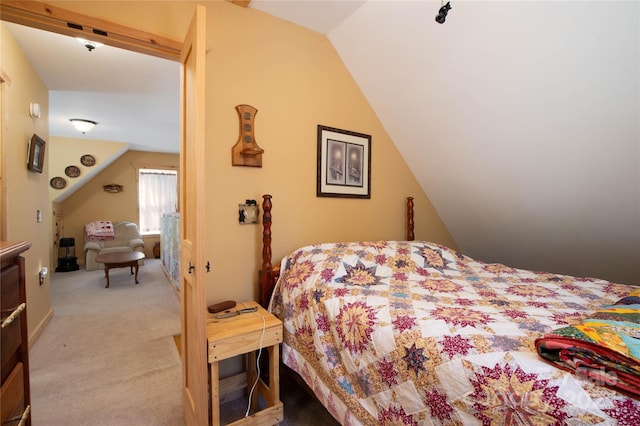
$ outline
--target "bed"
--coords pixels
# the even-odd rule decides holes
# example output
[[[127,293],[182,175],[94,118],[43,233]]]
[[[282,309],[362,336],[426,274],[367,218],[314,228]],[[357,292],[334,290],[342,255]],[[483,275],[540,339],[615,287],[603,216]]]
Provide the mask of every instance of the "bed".
[[[336,420],[345,425],[425,425],[562,424],[640,425],[640,404],[635,394],[621,391],[601,375],[588,377],[560,368],[540,355],[535,346],[551,342],[543,339],[558,336],[554,332],[576,326],[599,310],[638,293],[639,288],[595,279],[530,271],[480,262],[439,244],[413,240],[413,200],[407,199],[407,239],[399,241],[344,242],[311,245],[295,250],[275,266],[271,265],[271,195],[263,196],[263,254],[260,285],[260,301],[284,322],[283,363],[299,375]],[[630,357],[630,380],[639,380],[640,367]]]

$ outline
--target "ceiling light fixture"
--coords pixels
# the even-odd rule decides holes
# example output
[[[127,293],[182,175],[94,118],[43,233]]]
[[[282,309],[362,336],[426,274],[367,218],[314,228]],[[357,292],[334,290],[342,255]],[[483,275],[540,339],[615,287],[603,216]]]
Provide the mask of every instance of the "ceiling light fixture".
[[[96,48],[103,46],[103,44],[101,43],[92,41],[77,37],[76,39],[87,48],[89,52],[90,52]]]
[[[97,126],[97,122],[89,120],[76,118],[73,118],[69,120],[74,126],[77,130],[83,134],[89,132],[96,124]]]

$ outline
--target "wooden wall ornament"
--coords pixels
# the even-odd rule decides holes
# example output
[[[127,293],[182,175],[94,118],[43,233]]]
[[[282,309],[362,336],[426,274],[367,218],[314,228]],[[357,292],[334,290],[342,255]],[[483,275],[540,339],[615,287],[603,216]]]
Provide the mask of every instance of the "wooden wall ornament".
[[[103,189],[105,192],[112,193],[118,193],[123,191],[125,186],[113,183],[111,184],[103,185]]]
[[[232,166],[262,167],[262,155],[265,151],[257,145],[254,134],[254,120],[257,113],[257,109],[249,105],[239,105],[235,107],[239,116],[240,128],[240,132],[238,140],[232,149]]]
[[[96,160],[95,159],[92,155],[87,154],[85,155],[84,155],[80,158],[81,164],[87,167],[91,167],[95,165],[96,164]]]

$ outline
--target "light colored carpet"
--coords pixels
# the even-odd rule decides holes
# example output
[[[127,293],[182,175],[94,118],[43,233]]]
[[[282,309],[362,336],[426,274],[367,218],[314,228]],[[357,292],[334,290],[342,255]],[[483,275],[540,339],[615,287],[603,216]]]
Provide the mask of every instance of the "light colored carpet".
[[[83,425],[102,426],[140,425],[183,425],[181,387],[181,362],[173,337],[180,333],[180,302],[163,273],[158,259],[146,259],[139,272],[139,284],[135,285],[128,268],[110,270],[110,288],[105,288],[104,271],[76,271],[52,274],[51,282],[52,302],[54,316],[30,351],[31,399],[33,426]]]

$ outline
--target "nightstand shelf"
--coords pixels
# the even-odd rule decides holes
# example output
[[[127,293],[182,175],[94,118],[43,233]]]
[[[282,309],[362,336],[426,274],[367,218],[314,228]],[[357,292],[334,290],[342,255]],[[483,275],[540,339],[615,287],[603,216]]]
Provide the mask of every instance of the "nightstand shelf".
[[[216,319],[214,314],[207,314],[208,361],[210,368],[211,418],[213,425],[220,425],[220,412],[219,403],[220,395],[219,362],[232,357],[247,354],[248,358],[247,373],[249,391],[253,386],[257,378],[256,360],[257,356],[256,352],[261,348],[268,353],[268,364],[269,370],[266,375],[268,383],[260,378],[253,394],[251,402],[252,414],[248,416],[229,424],[234,426],[247,425],[256,425],[263,426],[276,424],[283,420],[283,405],[279,398],[279,345],[282,341],[282,322],[255,302],[251,301],[238,303],[231,311],[256,307],[257,311],[222,319]],[[266,407],[258,412],[258,396],[262,397]]]

